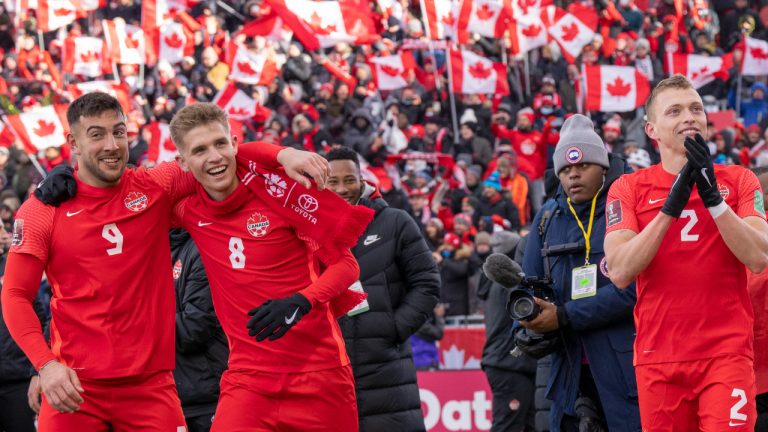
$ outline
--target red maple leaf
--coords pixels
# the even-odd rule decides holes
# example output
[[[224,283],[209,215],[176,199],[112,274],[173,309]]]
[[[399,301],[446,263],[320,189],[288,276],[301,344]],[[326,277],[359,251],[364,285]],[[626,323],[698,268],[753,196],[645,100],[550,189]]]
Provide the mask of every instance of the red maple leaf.
[[[380,69],[386,74],[394,77],[402,73],[401,69],[392,66],[386,65],[380,65]]]
[[[450,12],[442,18],[442,22],[446,25],[449,26],[453,26],[455,22],[452,12]]]
[[[67,16],[73,13],[75,11],[69,10],[71,9],[60,8],[54,10],[54,16],[62,17]]]
[[[691,75],[691,79],[694,80],[701,77],[702,76],[707,75],[708,69],[708,68],[709,67],[705,66],[699,70],[692,73]]]
[[[257,73],[252,67],[250,62],[244,61],[242,62],[238,62],[237,64],[237,68],[243,73],[249,75],[254,75]]]
[[[166,45],[172,48],[176,49],[181,48],[184,42],[179,36],[178,33],[173,32],[170,36],[166,36],[164,39]]]
[[[529,38],[534,38],[540,34],[542,30],[542,27],[538,25],[534,24],[523,29],[521,33],[525,36]]]
[[[762,48],[758,47],[750,47],[750,52],[751,56],[758,60],[764,60],[768,59],[768,53],[765,52]]]
[[[494,16],[494,12],[492,11],[487,3],[486,3],[476,10],[476,15],[480,20],[484,21],[489,19]]]
[[[562,39],[567,42],[573,41],[579,33],[578,25],[573,21],[570,25],[561,27],[562,33]]]
[[[627,95],[630,91],[632,87],[631,84],[624,82],[621,77],[616,77],[612,83],[607,83],[607,91],[613,96],[618,97],[622,97]]]
[[[125,42],[126,46],[130,49],[139,49],[140,39],[132,35],[129,35],[125,40]]]
[[[88,51],[86,52],[81,54],[81,61],[86,63],[96,61],[100,60],[99,59],[99,55],[97,52],[93,51]]]
[[[315,10],[310,18],[310,26],[316,34],[321,35],[327,35],[331,33],[336,31],[336,25],[330,25],[323,27],[322,24],[322,18]]]
[[[250,114],[246,108],[240,107],[231,107],[228,109],[228,113],[233,116],[245,116]]]
[[[40,137],[44,137],[52,134],[56,129],[55,123],[51,122],[47,122],[43,119],[39,119],[37,123],[39,125],[32,130],[34,134]]]
[[[491,74],[491,68],[485,68],[482,62],[478,61],[472,65],[468,69],[469,73],[474,77],[480,79],[487,79]]]
[[[528,14],[528,8],[531,7],[535,7],[537,2],[537,0],[518,0],[518,5],[521,10],[522,10],[524,16]]]

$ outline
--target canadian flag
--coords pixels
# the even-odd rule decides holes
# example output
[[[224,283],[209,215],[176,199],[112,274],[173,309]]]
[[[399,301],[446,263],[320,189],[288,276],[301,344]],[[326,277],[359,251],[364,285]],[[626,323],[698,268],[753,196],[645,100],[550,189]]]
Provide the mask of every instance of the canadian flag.
[[[372,43],[381,39],[377,32],[373,21],[368,10],[363,10],[352,5],[337,1],[283,0],[266,0],[267,4],[274,10],[308,50],[332,47],[341,42],[359,45]]]
[[[508,0],[462,0],[457,26],[458,32],[458,43],[466,43],[469,39],[469,33],[476,33],[486,37],[497,38],[501,38],[507,29],[509,20],[512,12]]]
[[[421,9],[424,20],[427,34],[431,40],[441,40],[455,35],[459,17],[460,7],[461,6],[458,0],[454,1],[450,0],[421,0]]]
[[[91,11],[107,7],[107,0],[78,0],[78,5],[82,10],[87,11]]]
[[[230,78],[238,82],[254,85],[269,85],[274,79],[278,72],[275,62],[269,59],[266,54],[253,52],[244,47],[230,41],[227,59],[231,67]]]
[[[67,73],[92,77],[96,77],[101,76],[104,72],[106,48],[103,39],[92,37],[67,37],[64,42],[64,47],[62,59],[62,70]]]
[[[148,34],[152,29],[157,28],[164,24],[167,20],[171,20],[178,11],[186,11],[188,7],[186,0],[142,0],[142,26]]]
[[[690,54],[668,53],[667,58],[667,68],[669,75],[681,74],[687,77],[696,89],[705,85],[717,78],[727,80],[728,76],[728,71],[733,65],[731,53],[721,57]]]
[[[68,90],[75,99],[85,94],[98,91],[108,94],[116,98],[120,103],[125,113],[132,111],[132,107],[130,97],[130,91],[127,84],[123,82],[101,81],[92,81],[88,82],[70,84]]]
[[[371,70],[376,81],[378,90],[391,90],[401,88],[407,86],[406,75],[409,70],[415,69],[415,62],[410,52],[402,52],[402,54],[371,58],[370,62],[372,66]]]
[[[44,32],[53,31],[70,24],[77,18],[78,8],[75,3],[70,0],[38,0],[38,25],[40,30]]]
[[[584,76],[586,92],[586,102],[585,109],[589,111],[625,112],[634,110],[645,102],[650,92],[649,80],[643,74],[633,67],[629,66],[584,66]]]
[[[511,0],[511,6],[513,15],[516,19],[523,16],[534,14],[539,14],[541,9],[545,7],[553,4],[553,0]]]
[[[247,120],[255,116],[257,112],[258,102],[237,87],[234,82],[230,81],[215,97],[212,102],[222,108],[231,117],[237,120]]]
[[[59,147],[66,143],[65,127],[66,121],[65,112],[67,107],[63,105],[51,106],[40,107],[30,111],[15,115],[7,115],[6,120],[14,131],[16,136],[20,139],[29,153],[35,153],[40,150],[43,150],[49,147]]]
[[[593,41],[595,31],[587,25],[575,15],[567,12],[561,8],[554,6],[547,6],[541,13],[541,18],[548,30],[549,34],[559,45],[565,58],[569,63],[573,63],[576,57],[580,54],[583,47]]]
[[[156,164],[163,162],[173,161],[178,153],[177,149],[171,138],[170,128],[169,124],[155,121],[146,126],[151,135],[150,143],[148,143],[147,160]]]
[[[502,63],[493,62],[470,51],[464,50],[451,50],[450,54],[453,85],[453,91],[456,93],[471,94],[484,94],[507,95],[510,93],[507,78],[506,66]]]
[[[747,36],[745,39],[745,53],[744,51],[741,67],[741,75],[760,76],[768,75],[768,41],[756,39]]]
[[[106,42],[112,58],[116,63],[127,64],[145,64],[147,56],[149,55],[146,51],[147,47],[152,44],[147,44],[144,31],[140,27],[127,24],[121,17],[114,20],[102,20]]]
[[[524,53],[544,45],[548,42],[548,32],[539,14],[529,14],[520,16],[513,20],[510,26],[511,49],[513,53],[518,54]]]
[[[13,145],[16,138],[12,131],[4,122],[0,121],[0,146],[5,147],[9,147]]]
[[[283,21],[277,14],[270,10],[270,13],[254,20],[251,20],[244,25],[240,33],[250,37],[261,36],[269,40],[278,41],[290,39],[291,32],[284,29]]]
[[[179,63],[186,56],[190,56],[194,54],[194,43],[193,34],[183,25],[175,21],[168,21],[159,26],[158,37],[158,47],[159,59],[163,59],[173,64]]]

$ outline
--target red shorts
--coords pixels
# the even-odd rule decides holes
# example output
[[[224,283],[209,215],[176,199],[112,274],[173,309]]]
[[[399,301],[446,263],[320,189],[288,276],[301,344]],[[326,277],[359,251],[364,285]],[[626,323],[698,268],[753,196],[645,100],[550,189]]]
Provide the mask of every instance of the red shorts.
[[[358,419],[353,377],[350,365],[332,369],[303,373],[268,373],[252,371],[225,371],[221,381],[221,392],[211,432],[314,431],[358,432]]]
[[[746,357],[737,355],[726,355],[713,358],[686,362],[642,365],[636,367],[640,412],[643,431],[664,432],[668,431],[683,432],[697,431],[708,432],[737,431],[754,431],[756,419],[755,392],[755,380],[752,360]]]
[[[129,431],[186,432],[186,426],[172,371],[162,371],[137,377],[115,379],[93,380],[80,379],[84,392],[81,397],[85,400],[80,406],[80,410],[73,413],[61,413],[53,409],[47,402],[44,396],[39,417],[39,432],[116,432]]]

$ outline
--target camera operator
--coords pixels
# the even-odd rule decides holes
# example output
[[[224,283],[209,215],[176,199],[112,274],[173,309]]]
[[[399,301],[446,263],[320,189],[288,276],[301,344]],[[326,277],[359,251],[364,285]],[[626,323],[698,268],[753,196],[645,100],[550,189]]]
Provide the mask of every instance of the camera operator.
[[[637,390],[633,366],[633,310],[636,300],[634,285],[626,290],[619,290],[608,278],[603,250],[606,194],[611,183],[627,171],[624,159],[609,156],[591,121],[583,115],[577,114],[565,121],[553,158],[560,185],[554,198],[545,203],[534,219],[525,249],[523,269],[527,275],[541,278],[549,275],[544,266],[551,263],[552,299],[535,298],[540,312],[534,319],[519,321],[523,327],[541,334],[556,334],[563,344],[552,355],[552,366],[546,396],[553,401],[550,416],[550,431],[640,431]],[[559,247],[561,252],[551,258],[543,258],[542,252]]]

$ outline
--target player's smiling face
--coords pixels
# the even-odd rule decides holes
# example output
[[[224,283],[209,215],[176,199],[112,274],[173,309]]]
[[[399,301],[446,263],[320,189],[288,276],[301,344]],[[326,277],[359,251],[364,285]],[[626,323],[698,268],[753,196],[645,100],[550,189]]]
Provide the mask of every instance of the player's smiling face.
[[[213,122],[198,126],[190,130],[185,134],[178,159],[183,169],[190,171],[201,184],[212,199],[220,201],[226,198],[237,188],[238,182],[236,175],[236,165],[235,156],[237,152],[237,138],[230,135],[225,127],[220,122]]]
[[[109,187],[117,185],[126,167],[128,156],[128,146],[127,129],[123,114],[112,110],[107,110],[96,116],[81,116],[79,122],[74,125],[67,139],[78,159],[78,177],[87,184],[98,187]]]
[[[649,113],[649,121],[646,127],[646,131],[650,137],[657,140],[661,145],[671,149],[675,152],[684,153],[684,142],[686,137],[694,137],[696,133],[706,136],[707,128],[707,121],[702,100],[698,93],[692,88],[685,89],[675,88],[670,88],[658,94],[652,108],[653,113]]]

